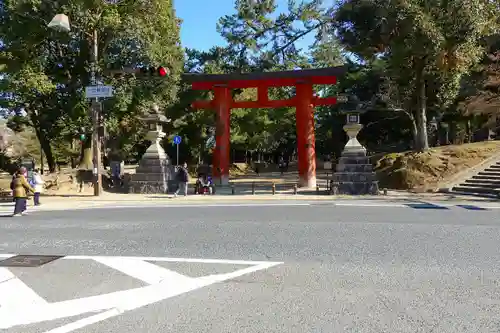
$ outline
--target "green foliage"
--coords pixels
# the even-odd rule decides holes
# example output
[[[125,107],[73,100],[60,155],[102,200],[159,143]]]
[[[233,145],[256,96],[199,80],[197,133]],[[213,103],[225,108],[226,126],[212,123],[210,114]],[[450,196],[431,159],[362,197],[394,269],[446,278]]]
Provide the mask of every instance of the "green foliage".
[[[432,106],[443,110],[450,106],[458,95],[463,78],[481,58],[484,51],[483,38],[495,31],[498,18],[492,2],[481,0],[453,0],[449,1],[435,0],[430,1],[414,0],[395,1],[391,0],[345,0],[340,4],[335,16],[335,27],[343,45],[349,50],[366,59],[383,55],[388,64],[391,78],[398,87],[400,95],[406,95],[404,103],[407,112],[412,111],[418,126],[419,148],[428,149],[425,115],[429,102],[428,97],[433,100]],[[429,97],[427,86],[432,85],[434,90]],[[403,82],[414,82],[409,85],[399,85]]]
[[[98,63],[95,69],[104,82],[115,87],[115,97],[104,102],[105,121],[110,138],[116,149],[128,150],[138,139],[133,133],[139,132],[140,122],[130,120],[135,119],[155,101],[165,110],[175,100],[183,64],[183,57],[179,36],[179,22],[174,13],[171,1],[155,0],[147,2],[124,0],[115,5],[109,5],[102,1],[67,0],[57,4],[53,1],[29,1],[7,0],[3,2],[3,10],[0,19],[0,38],[3,42],[0,54],[3,69],[2,90],[10,94],[12,98],[2,99],[2,105],[18,113],[24,110],[28,115],[26,124],[35,127],[41,141],[48,141],[44,149],[67,144],[77,137],[80,128],[85,126],[89,132],[88,102],[83,99],[83,88],[90,83],[92,32],[96,29],[98,36]],[[148,64],[169,66],[170,72],[169,77],[160,80],[127,78],[123,79],[106,78],[102,68],[135,67]],[[59,10],[69,16],[72,29],[70,33],[51,31],[46,25]],[[21,116],[10,120],[19,121]],[[46,151],[47,158],[53,154]]]

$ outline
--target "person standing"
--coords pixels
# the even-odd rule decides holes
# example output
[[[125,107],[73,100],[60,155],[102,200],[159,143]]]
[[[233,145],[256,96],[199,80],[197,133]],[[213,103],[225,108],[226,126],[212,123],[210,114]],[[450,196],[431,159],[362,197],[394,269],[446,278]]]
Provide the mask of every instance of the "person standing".
[[[13,180],[11,187],[13,190],[13,195],[15,203],[13,216],[21,216],[27,210],[27,205],[28,191],[34,193],[35,189],[29,184],[24,175],[26,172],[26,168],[22,167],[17,171],[16,176]]]
[[[33,175],[34,191],[35,189],[34,196],[34,205],[39,207],[40,203],[40,194],[43,192],[44,184],[45,183],[38,169],[34,171]]]
[[[179,167],[179,169],[177,173],[177,178],[179,185],[179,186],[177,190],[174,194],[174,196],[177,196],[181,190],[183,192],[184,196],[187,196],[188,187],[189,175],[187,167],[187,163],[184,163],[182,167]]]
[[[285,171],[285,163],[283,155],[282,154],[279,158],[278,164],[280,172],[280,175],[283,176]]]

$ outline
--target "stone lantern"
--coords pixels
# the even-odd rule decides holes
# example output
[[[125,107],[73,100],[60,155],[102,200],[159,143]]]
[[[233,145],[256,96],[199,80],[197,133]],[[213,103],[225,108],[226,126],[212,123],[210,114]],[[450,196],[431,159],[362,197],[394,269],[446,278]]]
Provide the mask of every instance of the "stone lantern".
[[[161,114],[158,105],[154,104],[152,107],[151,112],[141,119],[147,126],[148,130],[146,137],[147,140],[151,141],[151,145],[148,150],[156,145],[160,147],[160,149],[164,151],[159,142],[167,135],[163,131],[163,124],[170,122],[170,120],[165,115]]]
[[[154,104],[150,111],[146,116],[140,119],[146,124],[148,130],[146,139],[152,142],[142,157],[135,174],[131,175],[129,192],[136,193],[167,193],[169,189],[174,188],[175,176],[175,169],[160,143],[167,133],[163,133],[163,125],[171,121],[165,115],[161,114],[158,106]]]
[[[343,128],[349,138],[345,146],[337,165],[336,171],[333,177],[331,189],[334,194],[362,195],[371,194],[378,194],[378,182],[372,165],[366,151],[366,148],[362,146],[357,137],[363,126],[360,121],[360,117],[365,111],[356,96],[349,96],[354,103],[349,103],[351,107],[347,106],[346,110],[340,112],[346,114],[346,123]]]
[[[363,127],[363,126],[360,122],[360,118],[363,111],[358,108],[358,109],[351,111],[346,111],[346,123],[343,127],[343,129],[346,133],[349,139],[344,148],[344,149],[352,152],[357,151],[364,152],[366,155],[366,148],[361,145],[357,138],[357,136]]]

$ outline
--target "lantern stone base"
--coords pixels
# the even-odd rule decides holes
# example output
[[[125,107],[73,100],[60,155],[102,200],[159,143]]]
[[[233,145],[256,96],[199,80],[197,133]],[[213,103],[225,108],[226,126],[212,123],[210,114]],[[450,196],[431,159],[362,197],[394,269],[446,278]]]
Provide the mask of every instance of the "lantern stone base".
[[[358,124],[347,124],[344,128],[350,139],[346,145],[338,163],[336,171],[333,178],[332,190],[334,194],[361,195],[375,195],[379,194],[378,182],[370,160],[366,153],[366,149],[360,144],[356,137],[363,125]]]
[[[222,175],[219,177],[215,177],[214,176],[213,181],[216,186],[218,185],[223,186],[228,186],[230,184],[229,180],[229,176],[227,175]]]
[[[136,169],[136,173],[131,175],[128,191],[129,193],[152,194],[163,194],[175,191],[178,185],[175,177],[176,173],[175,169],[158,140],[150,146],[142,157],[138,167]]]

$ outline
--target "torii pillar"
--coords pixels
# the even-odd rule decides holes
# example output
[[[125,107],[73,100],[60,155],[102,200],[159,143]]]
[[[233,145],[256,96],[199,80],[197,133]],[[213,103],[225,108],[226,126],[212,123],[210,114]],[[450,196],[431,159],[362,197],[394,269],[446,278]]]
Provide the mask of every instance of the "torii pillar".
[[[214,86],[214,103],[216,114],[216,141],[215,150],[213,158],[213,176],[218,179],[221,184],[226,185],[229,183],[230,150],[230,111],[232,98],[230,89],[224,85]]]
[[[313,88],[311,84],[307,84],[301,83],[296,86],[296,123],[297,145],[298,161],[299,185],[302,187],[306,187],[311,188],[316,186],[316,165],[315,142],[314,108],[313,101]]]
[[[296,121],[299,180],[299,186],[312,188],[316,186],[316,163],[314,125],[314,107],[322,105],[334,105],[337,97],[320,98],[314,95],[313,85],[336,84],[336,78],[345,72],[344,66],[318,69],[275,72],[261,72],[241,74],[184,74],[182,79],[192,84],[192,90],[212,90],[214,94],[214,99],[210,101],[198,101],[193,103],[193,109],[213,109],[216,113],[216,145],[213,160],[213,176],[226,186],[229,181],[230,151],[230,108],[269,108],[296,107]],[[268,89],[272,87],[283,87],[286,86],[294,86],[297,90],[295,96],[287,100],[268,100]],[[231,90],[242,88],[258,88],[258,97],[256,101],[233,101]]]

